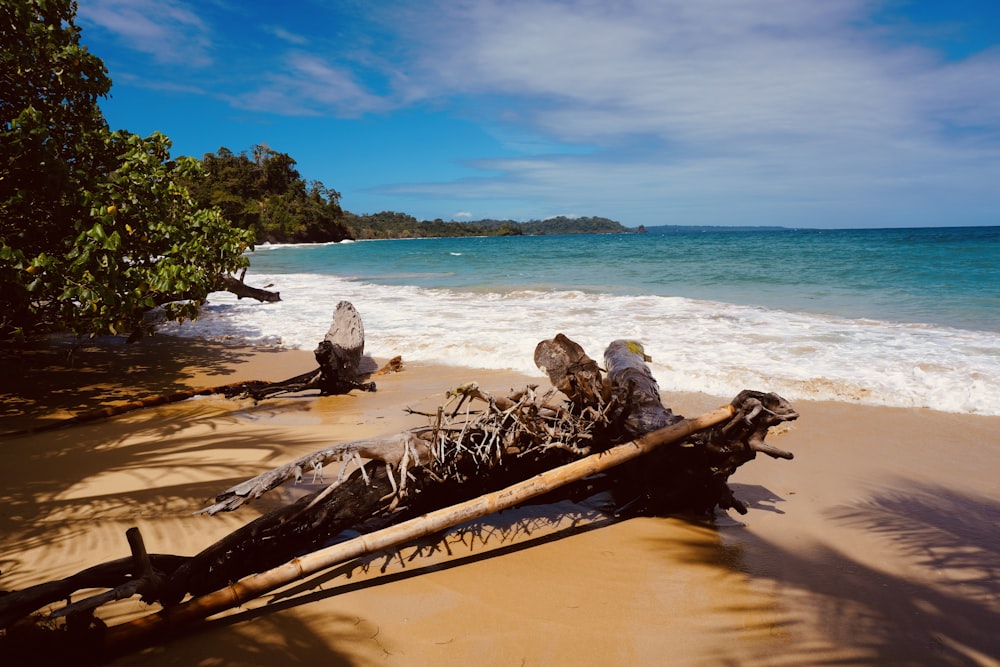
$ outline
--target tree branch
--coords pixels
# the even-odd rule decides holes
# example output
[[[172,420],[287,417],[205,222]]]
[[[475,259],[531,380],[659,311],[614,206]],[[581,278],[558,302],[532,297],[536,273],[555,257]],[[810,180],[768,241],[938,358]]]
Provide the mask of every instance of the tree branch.
[[[220,290],[230,292],[236,295],[239,299],[246,298],[252,298],[262,302],[276,302],[281,300],[279,292],[274,292],[248,285],[243,282],[243,276],[237,278],[227,274],[221,274],[217,281],[217,286]]]

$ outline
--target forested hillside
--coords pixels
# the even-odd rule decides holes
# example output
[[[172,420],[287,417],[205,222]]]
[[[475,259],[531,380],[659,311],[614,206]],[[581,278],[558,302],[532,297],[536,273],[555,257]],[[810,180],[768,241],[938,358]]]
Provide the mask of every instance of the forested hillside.
[[[255,232],[257,242],[314,242],[337,241],[353,238],[351,230],[344,225],[339,193],[316,180],[307,184],[296,169],[296,161],[286,154],[275,151],[264,145],[255,145],[248,156],[246,151],[236,154],[224,147],[203,157],[204,174],[189,184],[190,192],[201,207],[218,207],[226,218],[238,227]]]
[[[258,145],[237,154],[224,147],[203,157],[203,174],[189,184],[189,189],[200,207],[218,207],[226,218],[242,229],[253,230],[258,242],[333,242],[349,239],[425,238],[432,237],[536,235],[584,233],[624,233],[633,231],[610,219],[597,217],[570,218],[563,216],[525,222],[509,220],[486,220],[457,222],[438,219],[421,221],[405,213],[390,211],[360,215],[341,210],[339,192],[316,181],[306,182],[299,173],[294,159],[265,145]]]
[[[502,236],[589,233],[627,233],[633,231],[610,219],[595,217],[572,218],[561,216],[547,219],[524,222],[509,220],[483,220],[463,222],[449,222],[438,219],[431,221],[418,221],[415,217],[402,213],[385,211],[376,214],[359,216],[345,211],[345,224],[353,231],[355,239],[418,238],[471,236]]]

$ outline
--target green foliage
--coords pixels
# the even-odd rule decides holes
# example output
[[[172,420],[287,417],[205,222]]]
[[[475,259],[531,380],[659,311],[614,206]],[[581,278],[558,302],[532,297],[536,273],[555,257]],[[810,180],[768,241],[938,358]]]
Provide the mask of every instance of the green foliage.
[[[482,220],[467,222],[446,222],[439,219],[432,221],[420,221],[407,214],[389,211],[384,211],[376,214],[360,215],[345,212],[344,219],[356,239],[423,238],[478,236],[507,236],[586,233],[626,233],[632,231],[617,222],[605,218],[593,217],[574,218],[558,217],[540,221],[518,222],[511,220]]]
[[[411,215],[390,211],[383,211],[375,214],[358,215],[348,212],[344,214],[345,224],[349,227],[355,239],[431,238],[495,235],[494,231],[474,223],[446,222],[440,219],[429,221],[419,221]]]
[[[496,228],[496,234],[500,236],[516,236],[523,235],[524,232],[522,227],[516,223],[510,222],[504,222],[497,227]]]
[[[471,222],[419,221],[412,215],[391,211],[360,215],[341,210],[339,193],[315,181],[308,187],[295,168],[296,160],[263,144],[237,154],[224,147],[203,157],[204,175],[190,182],[189,186],[199,206],[219,207],[225,217],[241,228],[252,230],[258,242],[335,242],[347,239],[429,238],[469,236],[504,236],[585,233],[622,233],[631,231],[614,221],[597,217],[568,218],[560,217],[522,223],[511,220],[483,220]]]
[[[542,220],[534,220],[521,223],[509,220],[495,220],[489,219],[466,223],[471,225],[485,227],[495,234],[508,235],[512,232],[527,235],[589,234],[628,233],[635,231],[625,227],[616,221],[601,217],[577,217],[558,216]]]
[[[156,305],[167,304],[167,318],[193,317],[222,272],[234,271],[247,264],[243,253],[251,244],[251,235],[230,225],[217,210],[199,209],[182,184],[198,177],[200,164],[191,158],[170,159],[170,140],[158,133],[147,138],[108,129],[96,101],[111,89],[103,63],[79,43],[80,31],[74,24],[76,4],[65,0],[0,0],[0,31],[4,88],[0,107],[0,340],[17,339],[51,330],[69,330],[79,335],[141,331],[143,314]]]
[[[252,157],[244,151],[237,156],[224,146],[216,153],[206,154],[203,159],[204,173],[188,184],[199,206],[219,207],[226,218],[242,229],[252,230],[258,242],[314,242],[339,241],[352,237],[342,221],[343,213],[339,204],[340,194],[318,182],[307,185],[295,168],[296,162],[286,154],[273,151],[265,145],[252,146]]]
[[[351,231],[354,238],[359,239],[422,238],[459,235],[447,233],[443,226],[449,224],[439,220],[434,223],[420,222],[413,216],[399,212],[383,211],[379,213],[359,216],[349,212],[344,213],[345,223]]]
[[[563,216],[559,216],[543,220],[527,222],[522,225],[525,234],[538,235],[563,234],[587,234],[624,233],[632,231],[615,221],[600,217],[577,217],[571,218]]]

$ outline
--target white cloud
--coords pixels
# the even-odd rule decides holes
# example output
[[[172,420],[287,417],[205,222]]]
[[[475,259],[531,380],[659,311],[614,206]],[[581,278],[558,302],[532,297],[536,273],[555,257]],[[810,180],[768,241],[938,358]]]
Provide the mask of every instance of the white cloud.
[[[303,46],[309,44],[309,39],[302,35],[291,32],[279,26],[275,26],[264,26],[264,30],[284,41],[297,46]]]
[[[212,61],[211,54],[211,36],[209,28],[196,13],[183,4],[172,0],[90,0],[79,5],[78,12],[83,24],[90,23],[110,31],[134,50],[151,55],[160,62],[184,63],[200,67],[209,65]]]
[[[870,25],[868,2],[803,3],[797,0],[599,3],[477,0],[421,14],[425,24],[408,27],[409,34],[426,36],[410,74],[421,90],[441,96],[482,96],[477,113],[491,122],[529,124],[528,130],[566,145],[595,147],[594,153],[553,162],[543,157],[481,163],[505,174],[500,179],[455,183],[453,189],[492,197],[496,185],[555,199],[571,196],[589,199],[612,192],[673,205],[721,208],[720,198],[790,201],[790,209],[814,205],[886,206],[880,199],[891,196],[925,203],[933,190],[952,197],[958,188],[998,201],[988,181],[1000,178],[1000,48],[962,61],[949,61],[930,49],[884,39],[888,29]],[[460,39],[438,41],[440,34],[463,35]]]
[[[490,217],[507,217],[506,211],[532,209],[534,216],[569,210],[623,217],[627,223],[656,224],[657,216],[672,211],[723,221],[736,215],[785,216],[788,225],[804,218],[888,211],[902,221],[908,216],[941,217],[960,203],[984,212],[1000,210],[1000,85],[1000,46],[960,60],[908,40],[905,30],[871,18],[879,0],[704,0],[634,0],[618,4],[591,0],[449,0],[340,5],[315,12],[326,20],[299,21],[293,31],[268,22],[260,8],[240,9],[277,39],[250,49],[235,36],[214,43],[206,7],[175,0],[93,0],[80,6],[81,15],[162,62],[218,63],[182,83],[225,99],[235,106],[279,115],[348,118],[378,116],[368,127],[419,121],[438,112],[480,124],[503,149],[472,161],[463,151],[459,179],[434,181],[433,162],[453,159],[448,146],[428,151],[427,166],[405,183],[366,184],[358,189],[400,197],[399,207],[439,200],[442,211],[472,207]]]
[[[291,52],[284,57],[280,71],[265,75],[263,85],[255,91],[242,94],[234,98],[234,103],[245,108],[267,111],[271,113],[294,115],[317,115],[331,113],[345,117],[357,117],[369,112],[386,108],[385,100],[366,91],[349,68],[334,65],[325,59],[303,52]]]

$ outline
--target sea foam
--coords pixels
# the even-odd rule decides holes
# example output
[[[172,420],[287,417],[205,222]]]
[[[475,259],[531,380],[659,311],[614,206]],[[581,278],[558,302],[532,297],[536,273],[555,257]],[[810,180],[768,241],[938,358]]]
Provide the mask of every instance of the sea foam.
[[[536,343],[562,332],[579,343],[599,362],[608,343],[619,338],[639,340],[653,360],[649,365],[663,390],[703,392],[728,398],[744,388],[778,392],[789,399],[833,400],[884,406],[931,408],[950,412],[1000,415],[1000,334],[921,324],[892,323],[869,319],[849,319],[677,297],[592,294],[568,290],[491,292],[371,284],[329,275],[284,273],[277,275],[255,274],[253,284],[273,283],[281,290],[282,302],[264,304],[215,293],[197,321],[165,326],[164,333],[259,345],[312,349],[327,331],[337,301],[350,300],[362,315],[366,332],[366,351],[373,356],[475,368],[508,369],[541,376],[532,359]]]

